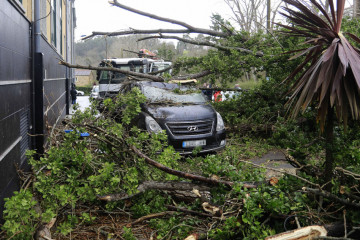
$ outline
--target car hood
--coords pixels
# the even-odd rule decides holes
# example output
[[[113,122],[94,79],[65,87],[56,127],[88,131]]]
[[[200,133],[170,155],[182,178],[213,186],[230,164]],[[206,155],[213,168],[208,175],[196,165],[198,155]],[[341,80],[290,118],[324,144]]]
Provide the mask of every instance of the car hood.
[[[212,106],[208,104],[186,105],[175,106],[153,105],[149,105],[147,104],[143,106],[144,110],[154,118],[164,121],[193,121],[198,120],[216,118],[216,113]]]

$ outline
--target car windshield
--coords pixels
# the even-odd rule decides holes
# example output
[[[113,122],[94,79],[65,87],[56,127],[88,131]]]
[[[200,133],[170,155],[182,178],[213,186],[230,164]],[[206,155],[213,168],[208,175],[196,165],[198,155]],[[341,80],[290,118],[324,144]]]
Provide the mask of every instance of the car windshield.
[[[144,94],[152,103],[157,102],[169,101],[175,103],[205,103],[206,101],[205,97],[199,92],[188,93],[186,92],[190,89],[188,88],[182,89],[176,92],[172,90],[166,89],[150,86],[143,86],[143,92]]]

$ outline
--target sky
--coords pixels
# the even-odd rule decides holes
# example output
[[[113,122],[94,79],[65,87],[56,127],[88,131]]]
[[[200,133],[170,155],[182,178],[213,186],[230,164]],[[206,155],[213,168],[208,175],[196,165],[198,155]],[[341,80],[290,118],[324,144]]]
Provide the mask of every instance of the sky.
[[[94,31],[113,31],[126,30],[130,28],[141,29],[176,28],[181,28],[176,25],[165,23],[142,16],[110,5],[107,0],[75,0],[75,4],[77,21],[77,26],[75,30],[75,41],[79,41],[83,35],[89,35]],[[130,7],[154,14],[164,17],[170,18],[188,23],[196,27],[207,28],[211,25],[211,21],[210,17],[212,13],[218,13],[226,19],[230,18],[231,14],[231,10],[223,0],[117,0],[121,3]]]

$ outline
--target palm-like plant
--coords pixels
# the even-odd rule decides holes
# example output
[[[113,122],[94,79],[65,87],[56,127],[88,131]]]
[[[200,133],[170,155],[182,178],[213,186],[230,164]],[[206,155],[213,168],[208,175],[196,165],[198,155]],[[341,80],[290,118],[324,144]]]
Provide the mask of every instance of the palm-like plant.
[[[333,168],[333,157],[332,150],[334,118],[335,112],[338,120],[343,122],[346,127],[349,113],[353,119],[359,119],[360,115],[360,60],[359,49],[353,47],[340,31],[344,8],[345,0],[337,0],[336,10],[333,0],[329,0],[330,13],[328,14],[324,7],[314,0],[310,0],[312,6],[308,6],[305,2],[297,0],[284,0],[288,5],[284,9],[283,15],[292,22],[293,26],[279,25],[288,30],[284,32],[293,36],[305,37],[305,43],[311,46],[294,51],[298,53],[291,58],[294,58],[305,55],[305,60],[288,76],[287,80],[292,80],[295,76],[300,75],[296,80],[291,90],[292,94],[289,103],[293,106],[292,111],[293,118],[298,114],[300,110],[304,111],[308,107],[310,103],[316,103],[318,111],[317,117],[322,131],[325,129],[325,136],[327,144],[326,149],[325,172],[325,181],[331,180]],[[360,43],[360,39],[352,34],[348,33],[346,34],[355,41]]]

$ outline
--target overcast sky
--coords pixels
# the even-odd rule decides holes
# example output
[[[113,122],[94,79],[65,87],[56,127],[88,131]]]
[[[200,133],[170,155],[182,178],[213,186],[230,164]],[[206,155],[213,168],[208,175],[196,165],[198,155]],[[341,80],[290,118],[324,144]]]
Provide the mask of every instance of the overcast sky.
[[[92,31],[115,31],[129,29],[130,27],[138,29],[176,28],[180,28],[172,24],[167,24],[145,17],[127,11],[110,5],[107,0],[75,0],[75,4],[77,21],[77,27],[75,31],[75,40],[78,41],[82,35],[90,35]],[[164,17],[172,18],[178,20],[188,23],[196,27],[208,28],[211,24],[210,17],[212,13],[218,13],[227,19],[231,17],[230,9],[223,0],[118,0],[121,3],[137,9]]]

